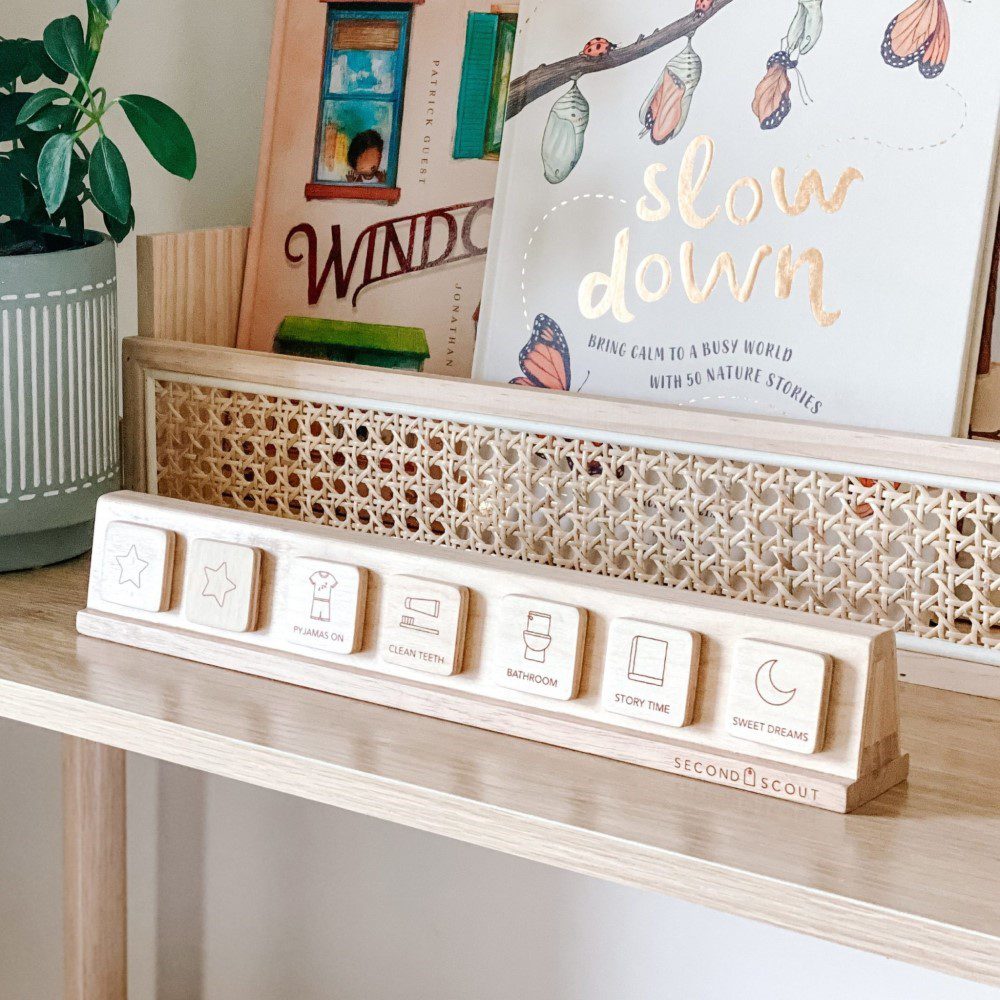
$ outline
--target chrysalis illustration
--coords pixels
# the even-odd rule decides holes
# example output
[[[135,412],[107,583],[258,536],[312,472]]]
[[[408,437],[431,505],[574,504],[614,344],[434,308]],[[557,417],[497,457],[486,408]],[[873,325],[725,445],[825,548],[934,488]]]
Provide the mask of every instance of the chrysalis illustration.
[[[653,144],[661,145],[678,135],[686,123],[695,91],[702,77],[702,60],[693,49],[691,36],[686,46],[670,60],[640,109],[640,120],[643,126],[640,138],[650,135]]]
[[[752,109],[758,119],[762,130],[771,130],[781,125],[791,111],[791,83],[787,71],[796,69],[797,61],[792,60],[788,52],[783,50],[775,53],[768,59],[765,76],[757,86],[752,105]]]
[[[798,0],[797,8],[784,43],[784,49],[791,54],[805,55],[814,48],[820,37],[823,27],[823,19],[822,0]]]
[[[572,86],[555,103],[550,113],[542,138],[542,160],[546,179],[553,184],[562,183],[572,172],[582,157],[586,130],[590,119],[590,105],[578,87],[577,78],[573,78]]]

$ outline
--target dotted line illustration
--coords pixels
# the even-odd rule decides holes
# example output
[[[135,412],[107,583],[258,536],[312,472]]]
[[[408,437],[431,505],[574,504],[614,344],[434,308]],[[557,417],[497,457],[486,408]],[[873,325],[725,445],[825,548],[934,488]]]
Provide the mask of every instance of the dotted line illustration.
[[[903,146],[894,144],[872,136],[857,136],[843,137],[824,144],[808,154],[807,159],[810,159],[825,149],[848,143],[857,142],[869,143],[890,150],[911,153],[927,151],[939,148],[955,140],[967,125],[969,114],[969,106],[967,100],[961,91],[949,84],[943,85],[952,93],[958,97],[962,105],[962,118],[961,122],[952,134],[935,142],[914,146]]]
[[[530,236],[522,259],[521,286],[523,315],[527,330],[531,332],[533,328],[533,320],[529,320],[526,285],[527,281],[528,259],[536,237],[549,218],[564,208],[578,202],[590,200],[605,200],[615,202],[628,208],[629,202],[615,195],[607,194],[587,194],[579,195],[561,202],[549,209],[535,227]]]

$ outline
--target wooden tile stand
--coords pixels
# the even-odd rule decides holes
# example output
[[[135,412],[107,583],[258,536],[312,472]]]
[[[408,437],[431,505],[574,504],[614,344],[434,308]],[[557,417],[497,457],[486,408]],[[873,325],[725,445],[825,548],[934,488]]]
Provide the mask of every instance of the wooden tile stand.
[[[899,752],[895,641],[890,631],[874,628],[552,568],[442,550],[182,502],[124,493],[103,498],[98,511],[88,607],[78,615],[78,631],[91,636],[720,784],[838,812],[851,811],[907,778],[909,760]],[[143,573],[158,570],[140,540],[169,532],[174,559],[165,611],[150,610]],[[605,710],[619,692],[619,709],[647,706],[662,689],[662,714]],[[224,611],[213,619],[190,602],[206,595]],[[240,615],[228,615],[228,600],[238,602]]]

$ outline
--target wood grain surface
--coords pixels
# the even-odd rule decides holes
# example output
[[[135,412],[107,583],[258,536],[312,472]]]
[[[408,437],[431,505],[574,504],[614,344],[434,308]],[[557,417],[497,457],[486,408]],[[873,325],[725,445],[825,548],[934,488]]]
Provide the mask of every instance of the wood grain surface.
[[[139,321],[140,336],[164,340],[230,346],[235,346],[249,230],[241,227],[225,228],[138,236],[136,245]]]
[[[905,684],[902,689],[903,741],[913,758],[911,779],[848,817],[804,809],[623,764],[76,636],[73,616],[86,602],[86,559],[46,570],[0,578],[0,715],[604,879],[637,886],[953,974],[1000,986],[1000,851],[1000,703]]]
[[[126,755],[120,749],[68,736],[63,739],[63,805],[64,996],[65,1000],[126,1000],[127,988],[126,849]]]

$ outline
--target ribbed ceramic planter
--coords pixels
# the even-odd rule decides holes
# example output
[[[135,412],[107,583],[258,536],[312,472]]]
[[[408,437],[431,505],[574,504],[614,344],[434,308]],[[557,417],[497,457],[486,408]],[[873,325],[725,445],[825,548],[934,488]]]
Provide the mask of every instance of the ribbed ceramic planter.
[[[118,423],[119,401],[115,243],[94,233],[95,245],[62,252],[15,257],[0,257],[0,571],[34,567],[68,559],[89,549],[97,497],[118,487],[119,465]]]

